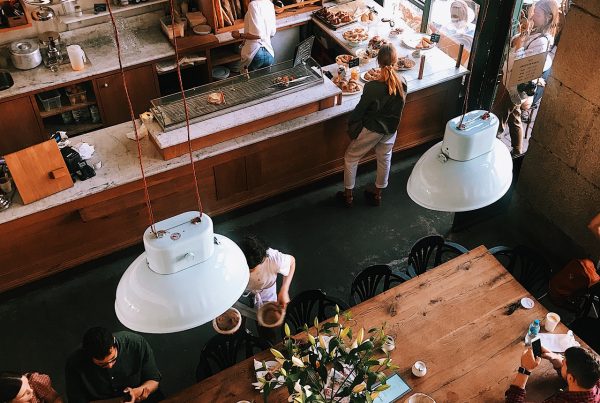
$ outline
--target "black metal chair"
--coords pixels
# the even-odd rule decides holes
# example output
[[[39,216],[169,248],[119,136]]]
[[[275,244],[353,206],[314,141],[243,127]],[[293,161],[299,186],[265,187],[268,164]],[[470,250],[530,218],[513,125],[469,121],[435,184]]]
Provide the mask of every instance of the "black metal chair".
[[[389,289],[395,285],[410,279],[406,274],[400,273],[399,275],[393,274],[391,268],[387,265],[383,264],[381,265],[374,265],[366,268],[359,273],[353,280],[350,291],[350,304],[357,304],[375,296],[380,293]]]
[[[246,329],[242,329],[231,335],[218,334],[210,339],[201,351],[199,362],[196,369],[196,380],[198,382],[223,370],[237,363],[271,347],[271,344],[266,340],[253,336]]]
[[[350,309],[345,302],[334,297],[327,296],[322,290],[318,289],[304,291],[297,295],[291,300],[286,309],[285,323],[290,327],[291,334],[295,334],[303,330],[305,324],[312,326],[315,317],[322,321],[335,316],[336,312],[335,307],[338,305],[340,312]]]
[[[541,299],[547,294],[549,287],[549,283],[552,273],[552,269],[543,256],[532,249],[523,245],[519,245],[514,248],[510,248],[503,246],[499,246],[489,249],[489,252],[495,256],[500,261],[519,283],[537,299]]]
[[[413,277],[424,273],[429,269],[437,266],[455,257],[468,252],[466,248],[456,243],[444,240],[443,236],[435,235],[430,235],[419,240],[413,245],[409,254],[408,263],[408,273]]]

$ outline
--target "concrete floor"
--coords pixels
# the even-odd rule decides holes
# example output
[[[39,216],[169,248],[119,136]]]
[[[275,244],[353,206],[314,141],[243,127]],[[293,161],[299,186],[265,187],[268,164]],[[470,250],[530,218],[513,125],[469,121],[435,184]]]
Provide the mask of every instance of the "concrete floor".
[[[418,157],[396,154],[388,189],[384,195],[383,205],[377,209],[363,204],[362,188],[374,178],[373,165],[361,168],[354,208],[349,210],[336,206],[332,196],[341,186],[341,176],[214,219],[216,232],[238,241],[246,233],[258,234],[273,247],[294,255],[297,260],[297,273],[291,288],[291,295],[310,288],[321,288],[330,294],[347,300],[349,289],[353,276],[366,266],[378,263],[387,263],[398,269],[404,268],[410,247],[418,238],[437,232],[469,248],[484,244],[490,247],[500,244],[534,243],[535,238],[515,225],[521,213],[511,210],[457,233],[450,233],[453,215],[423,209],[409,199],[405,189],[410,170]],[[93,325],[102,325],[115,330],[125,329],[117,320],[113,309],[115,289],[123,272],[142,250],[142,246],[135,246],[26,287],[0,295],[0,369],[23,371],[37,371],[50,374],[58,391],[64,393],[64,363],[67,356],[77,346],[84,331]],[[215,333],[208,324],[192,330],[168,335],[145,335],[155,351],[158,364],[163,374],[162,389],[168,395],[194,383],[195,368],[201,347]],[[548,253],[553,253],[552,245],[541,246]],[[527,228],[537,228],[530,220]],[[561,264],[559,258],[552,260]]]

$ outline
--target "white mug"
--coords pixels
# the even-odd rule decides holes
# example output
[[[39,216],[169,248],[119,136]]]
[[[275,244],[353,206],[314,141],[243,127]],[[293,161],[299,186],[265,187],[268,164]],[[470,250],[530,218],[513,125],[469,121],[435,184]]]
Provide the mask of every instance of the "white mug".
[[[427,372],[427,368],[424,362],[422,361],[416,361],[412,367],[412,374],[418,377],[423,377]]]
[[[79,45],[70,45],[67,47],[67,51],[70,63],[73,70],[78,71],[84,69],[85,65],[85,60],[86,60],[84,51],[82,49]]]
[[[544,327],[547,332],[553,332],[560,321],[561,320],[559,315],[553,312],[550,312],[546,315]]]
[[[395,349],[395,342],[393,337],[389,335],[386,335],[383,342],[381,349],[385,352],[389,352]]]

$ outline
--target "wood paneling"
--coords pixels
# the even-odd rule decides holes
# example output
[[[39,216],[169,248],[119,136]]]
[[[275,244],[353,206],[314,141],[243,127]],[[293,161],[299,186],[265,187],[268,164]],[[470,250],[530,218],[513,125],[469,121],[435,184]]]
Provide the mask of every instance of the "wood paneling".
[[[130,113],[120,73],[115,73],[107,76],[95,79],[97,91],[96,91],[103,116],[103,121],[106,126],[111,126],[131,120]],[[156,78],[154,72],[152,65],[148,65],[124,71],[129,94],[136,117],[141,113],[149,109],[151,100],[160,96]]]
[[[0,225],[0,232],[11,235],[0,243],[2,261],[0,268],[0,292],[58,272],[141,241],[143,233],[149,224],[143,193],[142,180],[114,188],[15,220]],[[343,170],[343,154],[350,140],[346,133],[348,115],[342,115],[323,122],[200,161],[195,164],[204,211],[214,216],[250,204],[315,181]],[[445,121],[457,112],[451,101],[458,98],[458,81],[442,84],[409,96],[394,150],[402,150],[442,137]],[[185,211],[198,209],[194,194],[191,166],[183,166],[147,178],[155,219],[158,221]],[[363,162],[375,158],[372,153],[364,157]],[[427,104],[429,115],[420,114]]]
[[[35,102],[32,97],[28,96],[14,99],[0,103],[0,156],[17,151],[39,143],[45,140],[41,133],[38,119],[33,102]]]

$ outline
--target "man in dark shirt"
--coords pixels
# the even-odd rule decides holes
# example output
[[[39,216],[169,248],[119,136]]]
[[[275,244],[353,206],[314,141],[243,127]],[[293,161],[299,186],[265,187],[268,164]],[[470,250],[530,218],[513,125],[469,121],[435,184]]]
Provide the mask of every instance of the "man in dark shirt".
[[[81,348],[72,353],[66,363],[66,383],[67,395],[69,403],[80,403],[121,397],[126,393],[130,394],[123,399],[128,402],[155,401],[161,397],[158,388],[161,375],[156,365],[152,349],[144,338],[136,334],[124,331],[112,334],[109,330],[101,327],[95,327],[88,330],[84,335]]]
[[[570,402],[591,403],[600,403],[600,361],[594,353],[579,347],[571,347],[565,351],[565,356],[553,353],[544,348],[542,357],[548,360],[567,383],[567,391],[560,391],[543,402],[547,403],[566,403]],[[521,357],[521,365],[515,378],[505,395],[507,403],[517,403],[524,402],[526,397],[525,386],[531,373],[540,363],[542,359],[534,357],[532,350],[528,348]]]

